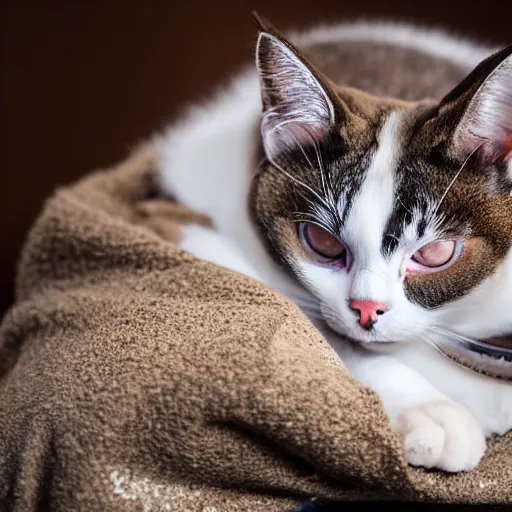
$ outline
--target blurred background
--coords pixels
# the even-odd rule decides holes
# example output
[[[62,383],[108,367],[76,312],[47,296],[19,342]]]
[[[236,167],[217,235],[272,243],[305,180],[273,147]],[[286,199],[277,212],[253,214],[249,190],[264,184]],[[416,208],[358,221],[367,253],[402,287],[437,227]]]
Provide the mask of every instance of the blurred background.
[[[25,235],[44,200],[57,185],[71,182],[88,171],[108,166],[123,158],[133,146],[170,122],[183,105],[200,97],[251,59],[256,36],[250,10],[256,9],[280,29],[300,28],[319,22],[378,17],[432,24],[487,42],[502,43],[511,42],[512,1],[508,0],[467,1],[457,0],[293,0],[183,1],[159,0],[72,0],[4,1],[0,10],[1,54],[0,83],[1,162],[0,173],[0,317],[12,299],[12,284],[16,260]]]

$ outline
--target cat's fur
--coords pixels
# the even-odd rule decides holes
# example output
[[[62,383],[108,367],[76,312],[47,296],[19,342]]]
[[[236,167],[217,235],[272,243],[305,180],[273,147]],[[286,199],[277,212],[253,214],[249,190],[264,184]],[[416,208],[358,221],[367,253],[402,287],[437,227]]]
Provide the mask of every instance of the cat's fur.
[[[163,187],[172,197],[213,219],[217,232],[197,226],[186,227],[182,247],[195,255],[265,282],[297,303],[326,337],[353,375],[378,393],[393,424],[402,434],[409,463],[452,471],[471,470],[485,454],[485,437],[512,429],[512,384],[467,371],[441,356],[424,339],[446,329],[477,338],[512,333],[512,161],[512,58],[508,49],[485,63],[467,81],[462,79],[494,50],[436,32],[405,25],[370,23],[325,27],[292,36],[302,54],[269,25],[261,28],[257,51],[258,74],[249,69],[205,105],[194,108],[189,115],[156,139],[161,158]],[[302,220],[318,221],[347,240],[356,256],[350,272],[319,265],[305,254],[297,235],[296,222]],[[445,271],[424,276],[400,277],[401,261],[420,246],[445,235],[467,240],[461,260]],[[361,328],[347,302],[353,296],[386,302],[392,307],[369,332]]]

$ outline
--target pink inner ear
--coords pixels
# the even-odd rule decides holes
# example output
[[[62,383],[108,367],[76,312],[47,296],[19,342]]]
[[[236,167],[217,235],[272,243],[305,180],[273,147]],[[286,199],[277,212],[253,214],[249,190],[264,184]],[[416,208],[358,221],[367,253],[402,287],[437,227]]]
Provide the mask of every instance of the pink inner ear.
[[[279,122],[273,119],[271,120],[264,118],[261,125],[262,134],[265,151],[269,160],[286,151],[293,150],[302,147],[314,145],[325,140],[326,134],[325,126],[319,123],[313,123]]]
[[[512,158],[512,135],[508,140],[506,146],[505,145],[506,155],[505,160],[507,161]]]
[[[301,144],[308,144],[321,142],[325,137],[325,129],[319,124],[305,124],[291,123],[286,127],[290,132],[296,141]]]

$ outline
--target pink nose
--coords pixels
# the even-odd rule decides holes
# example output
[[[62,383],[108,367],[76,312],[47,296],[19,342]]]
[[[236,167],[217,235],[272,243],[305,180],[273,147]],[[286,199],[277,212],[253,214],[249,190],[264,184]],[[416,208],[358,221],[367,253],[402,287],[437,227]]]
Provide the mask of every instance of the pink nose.
[[[350,308],[359,314],[359,322],[362,327],[367,330],[371,329],[378,319],[378,316],[382,315],[390,309],[384,304],[375,301],[361,300],[351,300],[349,304]]]

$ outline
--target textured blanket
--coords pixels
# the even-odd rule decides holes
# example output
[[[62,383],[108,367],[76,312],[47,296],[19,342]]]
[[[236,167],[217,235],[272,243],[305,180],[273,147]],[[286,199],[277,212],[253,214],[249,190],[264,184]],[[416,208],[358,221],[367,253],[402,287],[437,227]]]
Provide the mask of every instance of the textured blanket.
[[[504,504],[512,502],[512,435],[492,441],[481,465],[472,473],[449,475],[407,467],[398,436],[392,431],[377,396],[352,379],[321,336],[297,308],[282,296],[247,278],[199,260],[177,248],[181,225],[193,222],[205,224],[209,221],[159,197],[155,154],[150,146],[141,148],[117,168],[93,174],[72,187],[60,189],[48,202],[28,237],[19,263],[15,304],[3,320],[0,332],[0,509],[20,512],[51,511],[292,511],[308,502],[374,500]]]

